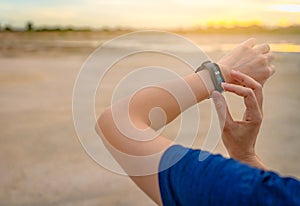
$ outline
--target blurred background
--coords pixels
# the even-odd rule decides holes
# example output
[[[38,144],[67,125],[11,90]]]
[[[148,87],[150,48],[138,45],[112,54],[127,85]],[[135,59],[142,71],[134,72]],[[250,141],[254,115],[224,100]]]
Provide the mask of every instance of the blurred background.
[[[90,54],[98,47],[106,41],[123,34],[144,29],[161,30],[177,33],[193,41],[215,61],[241,42],[251,37],[256,37],[259,43],[269,42],[276,57],[275,64],[277,72],[264,86],[265,101],[265,116],[257,146],[257,152],[268,167],[284,176],[300,177],[300,110],[300,55],[300,0],[275,0],[271,1],[253,0],[213,0],[209,1],[191,0],[155,0],[149,1],[127,0],[39,0],[0,0],[0,186],[0,205],[154,205],[154,203],[135,186],[128,177],[115,174],[101,167],[88,156],[81,145],[74,129],[72,115],[72,96],[74,83],[82,65]],[[209,128],[210,116],[204,112],[203,126],[199,133],[196,147],[200,147]],[[240,99],[229,95],[230,106],[236,118],[241,116],[243,109]],[[109,95],[105,92],[96,108],[98,113],[108,104]],[[214,152],[226,155],[221,143]],[[176,133],[176,122],[170,128],[166,135]],[[209,102],[205,101],[198,106],[203,110],[209,106]],[[108,91],[113,86],[108,83],[102,87]],[[132,62],[127,63],[123,67],[132,67]]]

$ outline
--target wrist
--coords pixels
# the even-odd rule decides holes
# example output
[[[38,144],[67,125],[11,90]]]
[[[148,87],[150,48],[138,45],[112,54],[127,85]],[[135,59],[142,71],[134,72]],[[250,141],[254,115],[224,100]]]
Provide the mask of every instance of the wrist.
[[[217,63],[219,66],[223,76],[226,83],[231,83],[230,72],[228,66],[222,65],[224,64]]]
[[[236,154],[232,155],[234,154],[229,155],[234,159],[237,160],[250,166],[258,168],[265,170],[267,170],[267,169],[263,163],[261,161],[257,155],[253,152],[249,153],[239,154],[238,155]]]
[[[208,97],[210,97],[212,93],[215,89],[212,81],[211,78],[210,74],[208,70],[203,70],[198,72],[197,73],[197,74],[201,79],[208,93]]]
[[[230,157],[234,159],[242,162],[246,162],[250,161],[255,158],[256,154],[255,153],[251,151],[252,152],[238,152],[236,151],[232,152],[228,151],[230,156]]]

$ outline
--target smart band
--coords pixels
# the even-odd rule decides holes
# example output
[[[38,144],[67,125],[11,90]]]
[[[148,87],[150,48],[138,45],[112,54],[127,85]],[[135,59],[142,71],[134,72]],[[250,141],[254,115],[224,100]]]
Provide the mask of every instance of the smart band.
[[[215,90],[220,91],[218,92],[223,92],[223,89],[221,85],[222,82],[225,82],[219,66],[215,63],[213,63],[210,61],[206,61],[201,64],[201,66],[194,72],[196,73],[202,70],[207,69],[209,71],[211,79],[215,88]]]

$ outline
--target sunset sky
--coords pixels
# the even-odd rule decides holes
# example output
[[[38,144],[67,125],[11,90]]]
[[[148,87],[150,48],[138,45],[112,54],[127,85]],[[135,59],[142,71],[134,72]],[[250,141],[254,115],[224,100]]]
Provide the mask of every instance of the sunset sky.
[[[213,25],[221,25],[225,26],[254,24],[274,26],[287,26],[293,24],[300,24],[300,0],[25,0],[0,0],[0,23],[2,26],[7,24],[20,27],[30,20],[37,26],[49,25],[52,26],[60,25],[75,26],[86,26],[98,28],[103,26],[114,27],[155,28],[186,28],[198,26]]]

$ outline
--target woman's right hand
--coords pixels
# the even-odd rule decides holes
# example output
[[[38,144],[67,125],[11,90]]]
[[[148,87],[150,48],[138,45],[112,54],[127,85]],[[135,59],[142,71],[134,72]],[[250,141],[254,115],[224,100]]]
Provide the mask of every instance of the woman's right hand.
[[[244,102],[246,109],[242,120],[238,121],[233,120],[224,97],[220,93],[215,91],[212,95],[218,115],[221,128],[222,132],[222,139],[225,146],[230,156],[235,159],[248,164],[254,166],[265,169],[264,165],[260,161],[257,156],[255,152],[255,145],[257,137],[261,124],[263,115],[262,108],[263,97],[262,94],[262,88],[261,84],[256,81],[252,78],[240,72],[232,70],[230,74],[232,79],[240,85],[224,83],[223,86],[224,90],[230,92],[234,93],[244,98]]]

